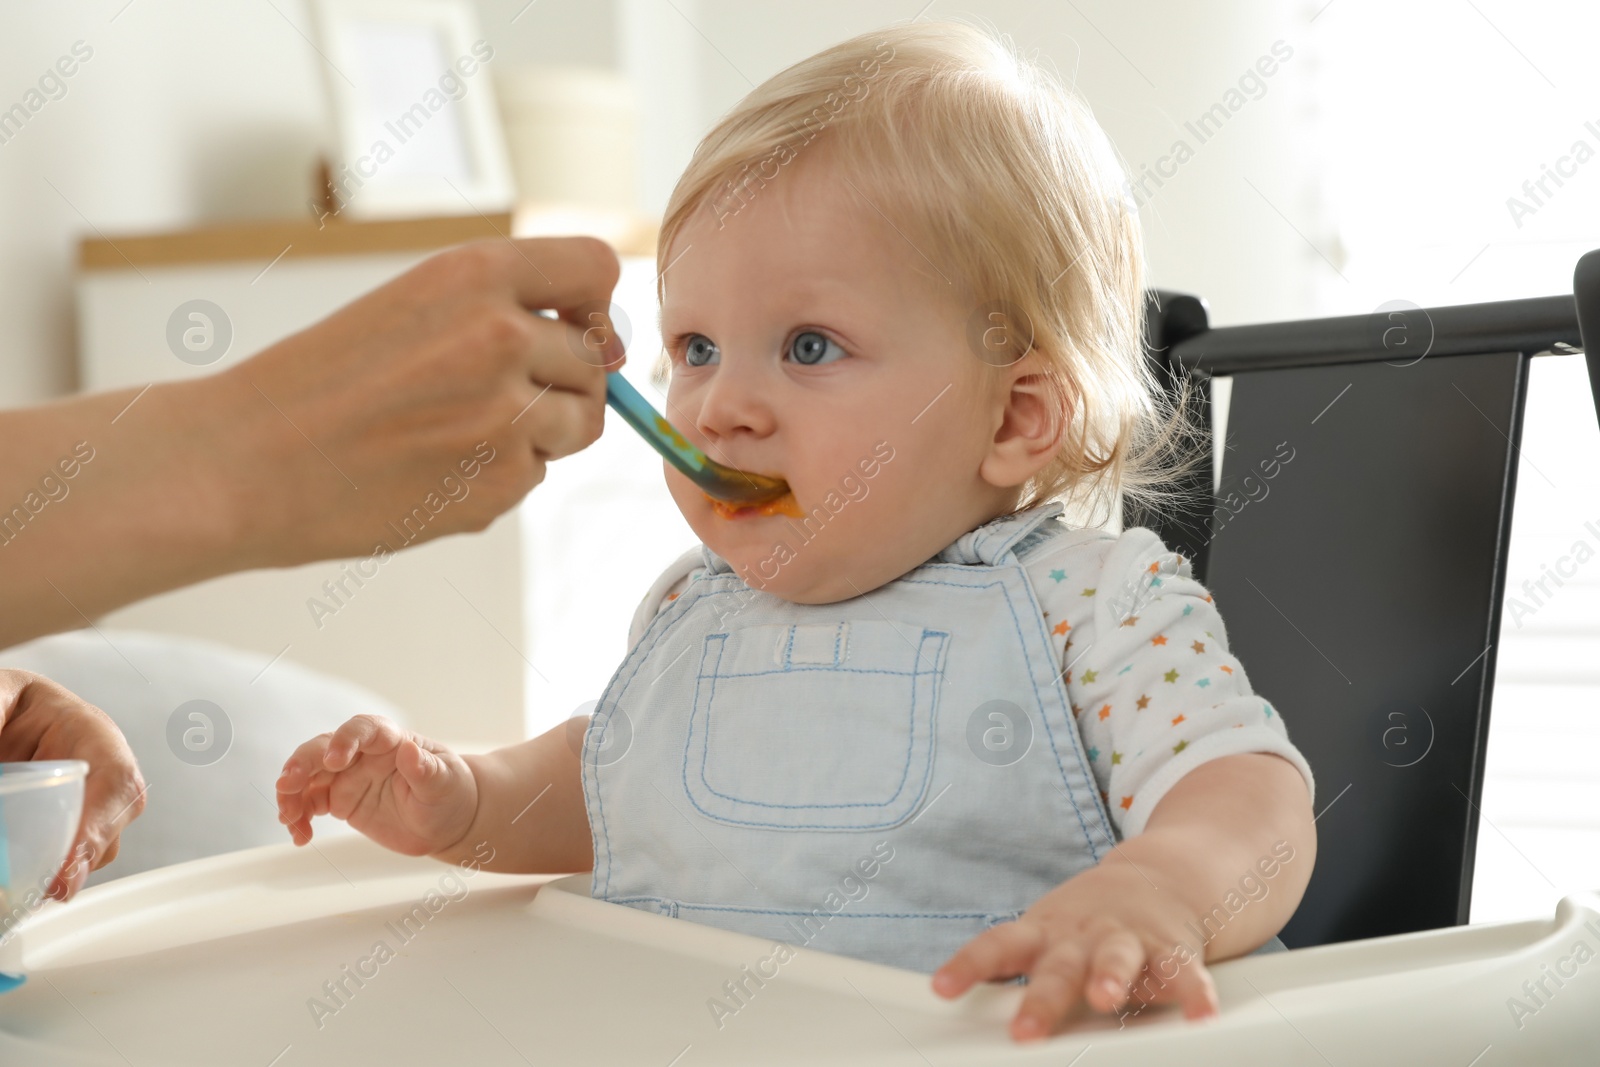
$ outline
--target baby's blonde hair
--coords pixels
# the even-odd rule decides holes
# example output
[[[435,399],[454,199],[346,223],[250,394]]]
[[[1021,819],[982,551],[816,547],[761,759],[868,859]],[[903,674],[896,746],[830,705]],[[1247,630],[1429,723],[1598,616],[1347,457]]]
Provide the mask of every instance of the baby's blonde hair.
[[[855,37],[787,68],[752,91],[703,138],[669,200],[658,241],[658,276],[667,268],[674,237],[696,211],[707,210],[724,226],[818,136],[826,133],[831,163],[954,286],[952,297],[971,309],[980,334],[991,312],[1010,328],[1013,360],[1026,354],[1030,334],[1065,430],[1056,456],[1021,488],[1019,509],[1059,497],[1094,514],[1109,513],[1120,493],[1148,501],[1160,496],[1180,421],[1157,388],[1142,349],[1143,273],[1140,226],[1117,155],[1085,104],[1050,75],[989,34],[959,22],[905,23]]]

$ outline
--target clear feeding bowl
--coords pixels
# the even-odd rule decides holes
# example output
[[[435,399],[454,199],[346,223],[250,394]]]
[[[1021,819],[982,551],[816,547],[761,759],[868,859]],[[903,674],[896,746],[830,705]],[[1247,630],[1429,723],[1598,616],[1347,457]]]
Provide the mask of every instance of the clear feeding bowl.
[[[80,759],[0,764],[0,993],[22,984],[19,926],[42,905],[52,878],[66,860],[80,822],[88,764]]]

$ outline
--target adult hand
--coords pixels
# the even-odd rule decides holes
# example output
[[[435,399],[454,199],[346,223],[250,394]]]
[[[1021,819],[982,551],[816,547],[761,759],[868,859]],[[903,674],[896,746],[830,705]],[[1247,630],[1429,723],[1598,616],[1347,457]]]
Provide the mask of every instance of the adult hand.
[[[372,554],[453,533],[481,530],[543,479],[547,462],[594,442],[604,425],[605,373],[622,365],[623,355],[606,314],[620,268],[614,251],[597,239],[576,237],[481,241],[441,252],[323,320],[217,375],[81,397],[0,415],[0,647],[73,626],[147,596],[234,571]]]
[[[132,753],[118,728],[104,713],[48,679],[24,671],[0,670],[0,763],[75,759],[89,762],[81,821],[69,855],[47,889],[48,896],[64,901],[74,897],[90,873],[112,861],[119,852],[121,831],[144,810],[146,786]]]
[[[622,365],[623,351],[604,317],[619,270],[612,249],[591,237],[521,241],[484,240],[444,252],[304,331],[260,353],[221,376],[246,421],[237,434],[235,493],[258,498],[238,505],[258,522],[241,532],[261,562],[279,565],[335,556],[370,554],[379,540],[398,550],[413,531],[422,539],[482,529],[544,479],[547,461],[578,451],[596,440],[604,425],[605,373]],[[429,492],[451,503],[408,530],[401,521],[421,508]],[[531,309],[554,309],[560,319],[530,314]]]

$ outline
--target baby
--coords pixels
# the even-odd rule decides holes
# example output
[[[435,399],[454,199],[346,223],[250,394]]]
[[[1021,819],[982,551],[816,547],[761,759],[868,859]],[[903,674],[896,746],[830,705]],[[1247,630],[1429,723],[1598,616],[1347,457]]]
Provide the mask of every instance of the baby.
[[[661,328],[671,372],[667,417],[719,463],[787,480],[793,494],[778,506],[727,508],[667,466],[669,490],[701,542],[654,581],[632,621],[628,654],[602,695],[580,746],[568,725],[488,755],[463,757],[385,721],[363,716],[298,748],[278,784],[280,816],[299,843],[311,839],[311,817],[331,812],[393,850],[454,862],[488,839],[497,871],[592,872],[595,898],[767,938],[782,953],[801,945],[930,973],[935,992],[952,998],[983,980],[1025,979],[1026,991],[1010,1031],[1019,1040],[1047,1035],[1080,1000],[1103,1012],[1176,1002],[1193,1018],[1217,1010],[1207,963],[1266,946],[1295,910],[1315,861],[1311,773],[1273,706],[1252,692],[1211,598],[1179,557],[1143,528],[1116,534],[1066,523],[1064,504],[1092,514],[1160,482],[1174,417],[1157,399],[1141,349],[1141,236],[1112,147],[1080,101],[985,34],[961,24],[915,23],[859,37],[797,64],[757,88],[702,141],[668,206],[659,241]]]

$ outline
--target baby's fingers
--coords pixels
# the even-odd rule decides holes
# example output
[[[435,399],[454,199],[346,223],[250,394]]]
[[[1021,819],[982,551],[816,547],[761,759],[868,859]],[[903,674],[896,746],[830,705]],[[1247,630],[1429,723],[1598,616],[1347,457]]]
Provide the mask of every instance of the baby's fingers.
[[[402,741],[396,754],[395,766],[410,788],[412,795],[422,804],[435,804],[448,798],[461,787],[461,777],[454,761],[448,761],[439,754],[423,746],[419,739],[412,738]]]
[[[286,795],[295,795],[305,789],[313,775],[323,769],[323,760],[334,734],[325,732],[299,745],[285,762],[277,782],[277,790],[281,798]]]
[[[1103,936],[1094,948],[1084,989],[1084,998],[1094,1009],[1105,1012],[1116,1010],[1128,999],[1130,987],[1144,967],[1146,955],[1143,945],[1131,931],[1119,928]]]
[[[319,770],[331,734],[324,733],[298,746],[286,761],[275,785],[280,821],[292,827],[306,811],[306,794]]]
[[[1187,1019],[1196,1019],[1218,1014],[1219,1006],[1214,982],[1200,955],[1182,946],[1159,957],[1152,956],[1123,1010],[1136,1015],[1152,1005],[1178,1003]]]
[[[352,762],[358,752],[374,754],[392,752],[405,735],[393,721],[376,715],[360,714],[345,722],[332,735],[321,765],[328,770],[337,771],[345,768]]]
[[[275,784],[280,821],[287,827],[296,843],[303,844],[311,839],[310,819],[315,815],[327,813],[328,794],[334,775],[324,768],[324,759],[335,734],[323,733],[298,746],[286,762]]]
[[[934,991],[944,997],[957,997],[979,981],[1012,977],[1029,971],[1044,946],[1043,932],[1035,924],[1019,921],[1004,923],[990,928],[971,940],[934,973],[932,980]]]
[[[1173,962],[1166,963],[1161,973],[1170,972],[1177,961],[1183,961],[1177,968],[1177,974],[1165,982],[1158,999],[1179,1004],[1186,1018],[1195,1019],[1218,1014],[1219,1005],[1214,982],[1203,961],[1196,955],[1186,952],[1176,956]]]
[[[1010,1028],[1012,1036],[1019,1041],[1040,1038],[1049,1033],[1080,999],[1089,970],[1089,955],[1084,945],[1074,939],[1057,943],[1042,954],[1030,973],[1026,993]]]
[[[296,844],[305,844],[311,839],[310,821],[311,814],[306,793],[297,786],[293,791],[285,792],[281,777],[277,795],[278,815],[279,821],[286,826]]]
[[[311,820],[309,814],[291,819],[280,818],[290,833],[292,839],[296,845],[303,845],[309,843],[312,837]]]
[[[278,782],[277,802],[280,822],[286,826],[296,844],[306,844],[311,838],[311,820],[313,816],[326,810],[328,788],[326,772],[322,772],[309,779],[297,779],[293,785],[285,785],[285,778],[281,777]]]

